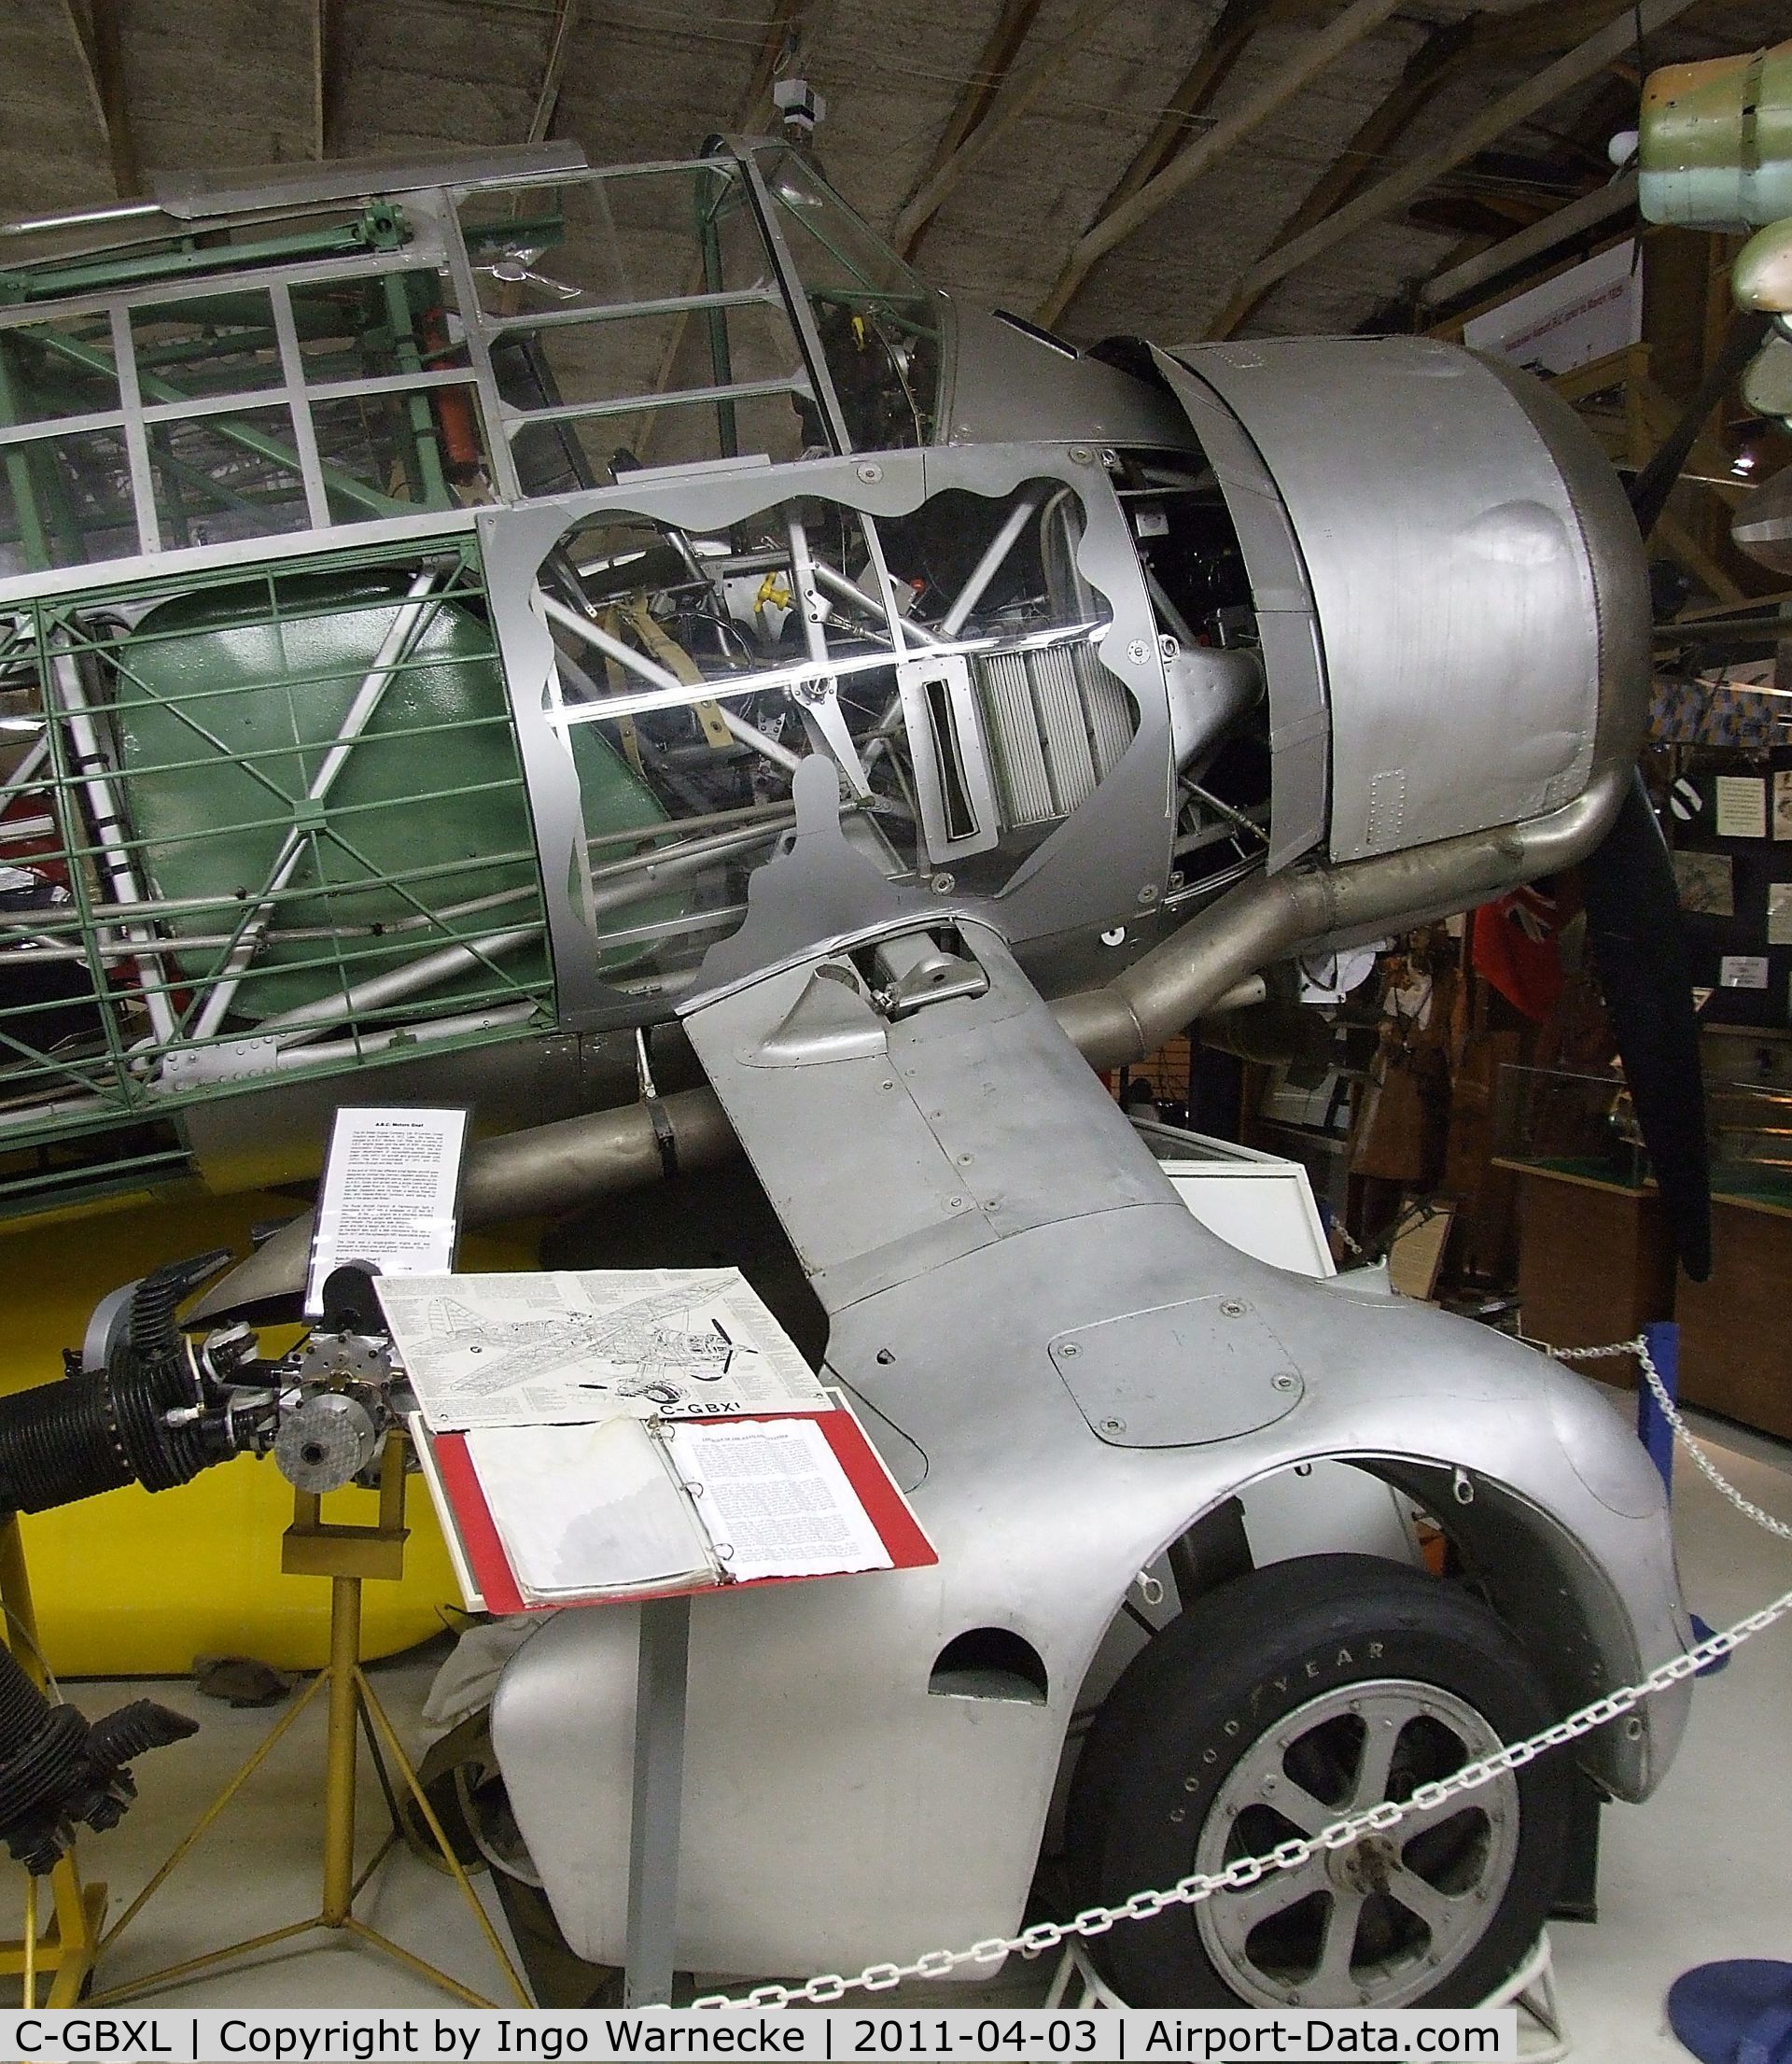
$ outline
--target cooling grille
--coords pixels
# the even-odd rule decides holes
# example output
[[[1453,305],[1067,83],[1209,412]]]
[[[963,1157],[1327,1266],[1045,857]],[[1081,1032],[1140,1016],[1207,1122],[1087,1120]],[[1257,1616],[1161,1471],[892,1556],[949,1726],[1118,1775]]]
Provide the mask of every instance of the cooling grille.
[[[1132,740],[1136,727],[1131,697],[1083,642],[975,656],[971,667],[992,761],[1001,812],[1005,828],[1016,828],[1063,818],[1085,800],[1112,769]]]

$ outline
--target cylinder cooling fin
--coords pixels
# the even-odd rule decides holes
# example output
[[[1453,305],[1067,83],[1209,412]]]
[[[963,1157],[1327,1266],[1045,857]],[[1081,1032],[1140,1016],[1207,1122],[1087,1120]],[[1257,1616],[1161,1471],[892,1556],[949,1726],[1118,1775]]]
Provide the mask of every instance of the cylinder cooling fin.
[[[42,1511],[133,1483],[152,1492],[177,1487],[231,1452],[202,1411],[204,1397],[175,1313],[184,1298],[231,1257],[222,1249],[160,1269],[103,1306],[86,1349],[102,1366],[75,1368],[62,1379],[0,1398],[0,1515]],[[0,1647],[0,1842],[35,1874],[48,1873],[66,1849],[77,1822],[100,1832],[117,1824],[135,1794],[128,1763],[145,1752],[191,1735],[197,1723],[151,1701],[136,1701],[91,1723],[71,1706],[53,1702],[13,1654]]]
[[[104,1356],[102,1367],[76,1369],[61,1380],[0,1397],[0,1513],[47,1510],[134,1482],[152,1492],[178,1487],[230,1453],[204,1419],[202,1390],[175,1313],[186,1295],[232,1258],[228,1249],[160,1269],[143,1279],[119,1310],[108,1338],[95,1344]]]
[[[77,1822],[98,1832],[116,1825],[135,1796],[129,1762],[147,1752],[197,1733],[197,1722],[149,1700],[134,1701],[91,1724],[73,1706],[52,1703],[9,1651],[0,1648],[0,1837],[14,1859],[34,1874],[46,1874],[66,1850]]]
[[[1133,707],[1122,684],[1103,670],[1085,646],[989,653],[973,660],[980,712],[989,742],[1003,826],[1016,829],[1061,819],[1088,798],[1130,744],[1137,725]]]

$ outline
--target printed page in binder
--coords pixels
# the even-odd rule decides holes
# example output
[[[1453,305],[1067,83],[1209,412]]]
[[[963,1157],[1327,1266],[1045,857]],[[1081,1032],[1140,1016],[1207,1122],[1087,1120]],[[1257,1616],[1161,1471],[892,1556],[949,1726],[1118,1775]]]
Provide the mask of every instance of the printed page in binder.
[[[687,1493],[677,1482],[661,1445],[638,1419],[619,1417],[595,1425],[483,1428],[467,1435],[466,1447],[519,1592],[533,1603],[718,1583],[722,1576]]]
[[[690,1490],[721,1565],[735,1581],[892,1568],[894,1561],[817,1420],[796,1418],[765,1422],[687,1421],[656,1428],[671,1454],[675,1473]]]
[[[849,1409],[831,1393],[829,1407],[816,1414],[729,1422],[674,1423],[620,1418],[600,1424],[432,1433],[419,1413],[408,1418],[469,1610],[511,1613],[934,1564],[938,1555]]]
[[[621,1413],[642,1419],[813,1411],[827,1402],[824,1388],[736,1269],[563,1271],[379,1278],[376,1287],[400,1358],[429,1425],[435,1431],[605,1420]]]

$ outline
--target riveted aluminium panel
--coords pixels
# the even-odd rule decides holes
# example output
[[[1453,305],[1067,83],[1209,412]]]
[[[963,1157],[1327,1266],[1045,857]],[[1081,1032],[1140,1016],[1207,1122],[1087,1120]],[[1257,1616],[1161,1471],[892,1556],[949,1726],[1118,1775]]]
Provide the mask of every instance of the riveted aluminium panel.
[[[1280,340],[1184,347],[1176,354],[1243,427],[1285,508],[1313,598],[1330,711],[1330,855],[1341,862],[1539,816],[1573,799],[1589,778],[1599,702],[1601,625],[1592,555],[1624,548],[1624,540],[1591,539],[1522,380],[1497,372],[1463,350],[1425,338]],[[1272,721],[1278,675],[1271,661]]]
[[[1181,1447],[1225,1439],[1274,1422],[1297,1404],[1304,1386],[1287,1348],[1249,1303],[1239,1298],[1211,1295],[1122,1314],[1057,1335],[1048,1342],[1051,1360],[1092,1430],[1110,1446]]]
[[[1169,354],[1154,349],[1153,359],[1190,420],[1223,491],[1246,566],[1267,687],[1272,760],[1268,868],[1272,874],[1318,845],[1325,835],[1329,793],[1329,723],[1318,610],[1287,510],[1275,482],[1239,420],[1212,390]]]

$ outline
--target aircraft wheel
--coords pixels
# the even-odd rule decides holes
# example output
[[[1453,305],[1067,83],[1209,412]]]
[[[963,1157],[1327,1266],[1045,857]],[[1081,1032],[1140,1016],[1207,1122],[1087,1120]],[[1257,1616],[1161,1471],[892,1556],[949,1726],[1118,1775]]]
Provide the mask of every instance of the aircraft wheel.
[[[1341,1554],[1299,1558],[1251,1573],[1199,1599],[1139,1653],[1100,1708],[1074,1777],[1067,1822],[1067,1857],[1077,1907],[1109,1903],[1253,1855],[1412,1790],[1549,1723],[1556,1712],[1533,1662],[1501,1621],[1458,1586],[1377,1558]],[[1323,1852],[1302,1866],[1088,1939],[1088,1954],[1123,1999],[1141,2006],[1468,2006],[1484,1999],[1521,1963],[1548,1916],[1561,1872],[1572,1767],[1556,1753],[1342,1851]]]

